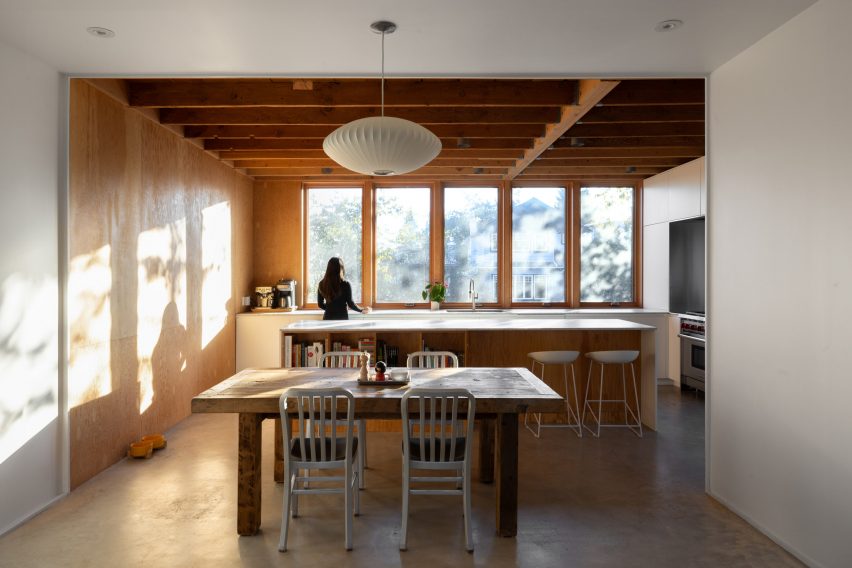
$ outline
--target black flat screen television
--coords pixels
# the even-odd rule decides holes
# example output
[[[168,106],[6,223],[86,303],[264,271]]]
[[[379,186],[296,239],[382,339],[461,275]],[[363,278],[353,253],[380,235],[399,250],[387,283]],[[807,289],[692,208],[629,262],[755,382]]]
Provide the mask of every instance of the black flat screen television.
[[[701,217],[670,223],[669,242],[669,310],[674,313],[687,313],[704,314],[705,310],[705,218]]]

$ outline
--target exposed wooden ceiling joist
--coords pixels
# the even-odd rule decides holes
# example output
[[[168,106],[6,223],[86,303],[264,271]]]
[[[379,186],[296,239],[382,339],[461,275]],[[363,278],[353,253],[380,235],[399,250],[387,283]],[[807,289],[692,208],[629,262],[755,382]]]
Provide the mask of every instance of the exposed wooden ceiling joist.
[[[226,126],[196,125],[184,127],[184,135],[188,138],[218,138],[222,139],[235,138],[324,138],[339,126],[335,124],[323,125],[297,125],[267,125],[260,126],[240,125]],[[545,129],[543,124],[439,124],[427,125],[428,129],[441,138],[531,138],[543,135]]]
[[[378,79],[307,80],[263,79],[214,80],[200,79],[176,79],[172,80],[136,80],[131,83],[128,96],[131,106],[150,107],[238,107],[261,106],[306,107],[375,107],[381,99],[381,83]],[[385,84],[385,106],[390,107],[398,106],[453,107],[529,106],[534,107],[573,104],[577,99],[577,80],[425,79],[386,79]]]
[[[303,107],[247,107],[240,108],[165,108],[160,110],[160,121],[164,124],[199,125],[271,125],[294,124],[343,124],[361,118],[381,115],[380,107],[349,108],[342,107],[307,108]],[[423,124],[523,124],[557,122],[560,118],[560,107],[502,107],[465,107],[459,108],[399,107],[386,114]]]

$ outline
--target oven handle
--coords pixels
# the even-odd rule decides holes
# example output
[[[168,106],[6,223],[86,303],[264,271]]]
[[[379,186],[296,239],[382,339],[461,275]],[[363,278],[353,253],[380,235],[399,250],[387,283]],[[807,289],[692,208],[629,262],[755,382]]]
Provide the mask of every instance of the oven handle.
[[[682,334],[678,334],[678,337],[688,340],[693,341],[699,342],[704,344],[706,343],[706,339],[688,335]]]

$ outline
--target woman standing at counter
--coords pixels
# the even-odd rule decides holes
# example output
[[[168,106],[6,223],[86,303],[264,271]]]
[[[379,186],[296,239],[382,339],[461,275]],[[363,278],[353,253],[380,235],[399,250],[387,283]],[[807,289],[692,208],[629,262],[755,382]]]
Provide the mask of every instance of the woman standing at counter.
[[[347,307],[362,313],[369,313],[369,307],[359,308],[352,299],[352,291],[350,283],[345,280],[345,268],[342,260],[337,257],[331,257],[328,262],[325,274],[318,286],[318,296],[317,303],[324,312],[323,320],[348,320],[348,314]]]

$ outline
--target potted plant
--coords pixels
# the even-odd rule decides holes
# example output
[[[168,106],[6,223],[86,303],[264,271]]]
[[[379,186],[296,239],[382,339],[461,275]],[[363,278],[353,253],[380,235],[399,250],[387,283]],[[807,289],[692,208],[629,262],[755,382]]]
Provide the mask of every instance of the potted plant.
[[[430,303],[430,309],[434,311],[440,309],[440,304],[444,301],[446,294],[446,284],[441,282],[427,283],[427,284],[421,294],[424,300],[429,299]]]

